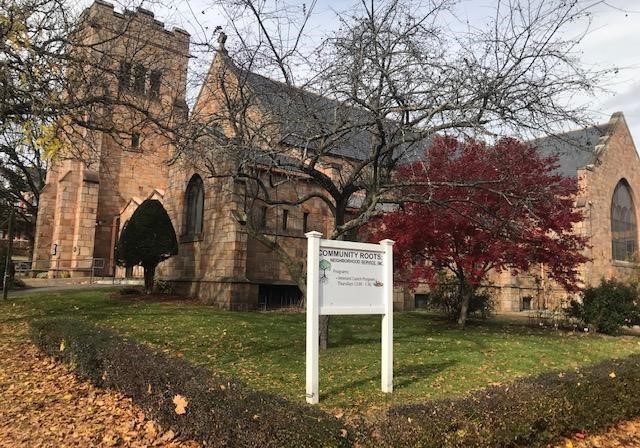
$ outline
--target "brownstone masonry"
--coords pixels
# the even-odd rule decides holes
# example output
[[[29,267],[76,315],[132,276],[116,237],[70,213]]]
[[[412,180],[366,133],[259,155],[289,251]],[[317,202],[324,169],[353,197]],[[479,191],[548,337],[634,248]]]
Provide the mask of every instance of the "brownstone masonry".
[[[267,244],[278,240],[293,260],[305,261],[306,231],[317,230],[327,236],[331,230],[329,209],[320,199],[312,199],[299,206],[268,206],[257,201],[248,204],[247,184],[225,177],[214,178],[194,160],[183,160],[169,166],[166,162],[176,151],[171,138],[140,118],[140,113],[121,105],[102,112],[101,119],[112,124],[117,132],[79,130],[68,142],[73,149],[55,162],[49,171],[40,202],[34,254],[34,267],[51,275],[86,275],[94,258],[103,259],[105,275],[114,275],[113,248],[123,225],[143,199],[156,198],[164,203],[179,238],[179,254],[161,265],[157,275],[171,283],[179,293],[200,298],[204,302],[228,309],[254,309],[267,304],[289,304],[299,299],[296,283],[281,258]],[[184,118],[187,112],[185,98],[189,35],[180,29],[167,30],[148,10],[115,12],[112,5],[97,1],[85,11],[84,39],[99,49],[100,60],[94,64],[108,74],[107,88],[120,98],[128,98],[169,123]],[[587,254],[593,261],[581,267],[583,285],[595,285],[603,278],[627,278],[639,265],[612,251],[612,203],[615,189],[622,181],[633,199],[625,218],[638,222],[636,191],[640,191],[640,160],[622,113],[615,113],[607,123],[532,142],[542,154],[558,154],[561,174],[577,177],[582,190],[575,204],[585,214],[585,221],[574,230],[591,238]],[[495,274],[491,280],[500,311],[517,311],[528,308],[555,308],[565,301],[568,295],[547,278],[544,265],[526,275]],[[223,88],[238,86],[242,72],[252,92],[262,94],[269,89],[282,89],[282,85],[261,76],[236,70],[223,45],[216,55],[190,116],[203,121],[221,110]],[[288,174],[290,180],[272,187],[276,197],[290,199],[312,193],[315,187],[302,176]],[[269,113],[269,101],[255,101],[249,106],[247,118],[267,128],[265,140],[255,144],[267,148],[270,135],[277,136],[283,129],[265,123]],[[395,309],[413,309],[416,302],[415,292],[405,289],[399,281],[394,298]],[[328,176],[340,176],[348,156],[332,155],[321,161]],[[202,185],[203,207],[194,214],[188,210],[188,185]],[[250,237],[245,224],[248,219],[259,219],[267,240]],[[637,250],[637,225],[624,243]],[[206,152],[210,141],[198,141],[201,151]],[[194,231],[194,218],[203,226]],[[219,160],[221,167],[233,161]]]

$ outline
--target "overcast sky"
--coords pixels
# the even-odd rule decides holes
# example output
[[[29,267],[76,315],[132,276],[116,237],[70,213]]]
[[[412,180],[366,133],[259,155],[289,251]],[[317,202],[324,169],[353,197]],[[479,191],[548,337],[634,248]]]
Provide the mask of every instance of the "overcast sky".
[[[573,98],[576,103],[587,104],[595,121],[606,122],[612,113],[619,111],[623,112],[632,131],[635,140],[640,146],[640,0],[578,0],[585,5],[594,4],[591,27],[580,47],[582,62],[595,69],[618,68],[618,74],[610,78],[601,87],[607,90],[594,98]],[[219,25],[228,29],[229,25],[219,11],[209,6],[212,1],[204,0],[194,0],[176,1],[165,0],[171,5],[163,9],[156,5],[148,7],[154,10],[157,18],[182,27],[194,35],[195,40],[201,39],[203,33],[209,33]],[[344,10],[358,1],[348,0],[318,0],[316,5],[309,29],[311,34],[318,36],[337,27],[338,22],[334,10]],[[462,20],[467,19],[472,25],[481,26],[495,7],[497,0],[459,0],[456,9],[456,16]],[[311,4],[312,0],[299,1],[287,0],[295,7]],[[575,29],[566,30],[569,33],[577,33],[585,28],[584,24],[577,24]]]
[[[574,98],[577,103],[587,105],[594,119],[599,122],[606,122],[614,112],[622,111],[631,129],[637,147],[640,146],[640,0],[610,0],[603,2],[580,0],[584,4],[594,4],[592,20],[587,34],[580,45],[581,59],[584,64],[595,69],[614,68],[619,69],[618,74],[611,77],[601,86],[605,91],[595,98]],[[484,14],[482,10],[496,1],[480,0],[463,0],[462,5],[470,20],[478,19]],[[583,25],[577,25],[575,32],[584,29]]]

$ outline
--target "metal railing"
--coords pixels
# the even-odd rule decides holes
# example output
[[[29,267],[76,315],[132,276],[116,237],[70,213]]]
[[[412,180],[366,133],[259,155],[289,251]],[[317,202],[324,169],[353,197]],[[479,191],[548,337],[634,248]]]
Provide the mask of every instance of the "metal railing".
[[[70,275],[72,272],[84,272],[89,273],[90,279],[90,283],[93,283],[93,278],[104,276],[106,263],[104,258],[76,258],[74,259],[37,259],[30,261],[23,261],[15,263],[15,270],[16,274],[27,275],[30,273],[47,272],[51,271],[58,272],[68,271]]]

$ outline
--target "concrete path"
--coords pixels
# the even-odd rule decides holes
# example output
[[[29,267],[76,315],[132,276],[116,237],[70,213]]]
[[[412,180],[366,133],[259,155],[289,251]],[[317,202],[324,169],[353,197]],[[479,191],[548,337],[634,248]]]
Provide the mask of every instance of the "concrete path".
[[[38,293],[43,293],[65,291],[74,291],[88,289],[100,289],[130,286],[143,286],[143,279],[127,279],[97,278],[93,279],[93,283],[90,282],[90,278],[67,278],[45,279],[21,278],[27,287],[23,289],[12,290],[8,293],[8,297],[18,297]]]

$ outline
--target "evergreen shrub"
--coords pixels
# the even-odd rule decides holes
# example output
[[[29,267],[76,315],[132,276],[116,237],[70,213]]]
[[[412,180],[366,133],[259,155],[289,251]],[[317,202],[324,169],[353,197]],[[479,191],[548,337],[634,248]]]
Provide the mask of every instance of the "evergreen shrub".
[[[615,280],[603,280],[599,286],[585,289],[582,294],[581,301],[572,301],[569,310],[569,315],[579,319],[586,324],[593,327],[596,331],[607,334],[616,334],[623,325],[634,325],[640,323],[640,309],[637,291],[634,287]]]

